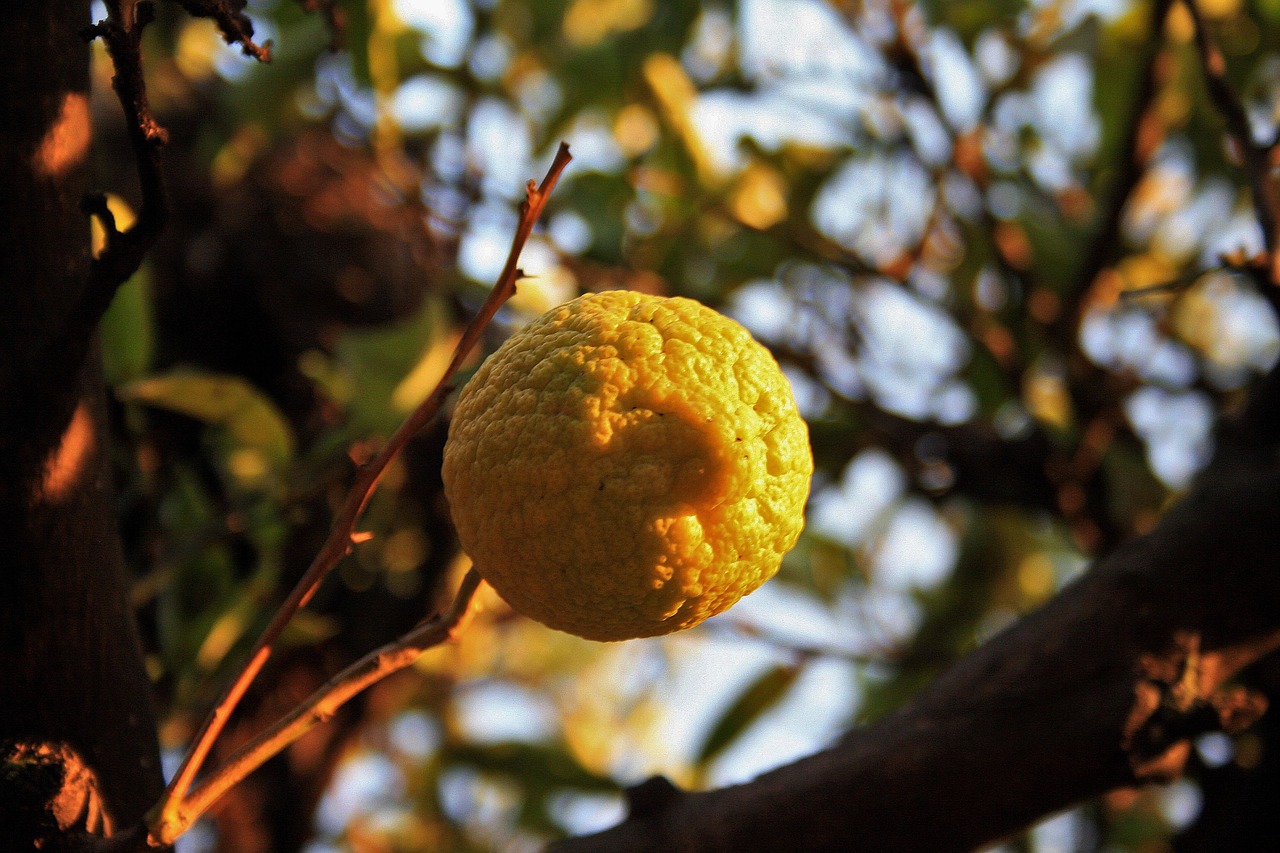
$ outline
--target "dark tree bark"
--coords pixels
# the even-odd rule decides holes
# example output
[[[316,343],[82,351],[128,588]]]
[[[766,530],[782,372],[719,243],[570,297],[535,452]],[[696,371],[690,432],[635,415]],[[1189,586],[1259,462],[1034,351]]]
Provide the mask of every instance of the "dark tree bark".
[[[1235,732],[1257,720],[1267,706],[1262,694],[1223,683],[1280,645],[1280,575],[1274,570],[1280,547],[1280,476],[1274,453],[1279,432],[1280,377],[1275,372],[1256,389],[1249,409],[1223,432],[1217,457],[1194,489],[1151,533],[1122,545],[1040,610],[965,658],[901,711],[866,729],[853,731],[835,747],[739,786],[690,794],[652,781],[636,790],[629,819],[611,830],[551,846],[554,853],[711,853],[715,851],[967,851],[1012,834],[1039,818],[1117,787],[1170,780],[1181,773],[1194,736],[1218,728]],[[1249,850],[1280,849],[1280,837],[1250,839]]]
[[[90,135],[88,91],[89,48],[79,32],[89,24],[89,0],[24,0],[0,10],[0,114],[5,118],[0,149],[0,397],[0,735],[8,761],[0,785],[0,848],[31,849],[31,831],[47,831],[49,822],[100,833],[136,824],[162,788],[151,694],[127,597],[127,584],[114,516],[103,413],[103,386],[92,345],[85,345],[83,304],[89,283],[89,222],[79,208],[86,189]],[[53,809],[39,798],[40,785],[24,787],[23,771],[38,752],[50,755],[56,772],[63,756],[73,755],[84,767],[47,791],[82,784],[83,800]]]

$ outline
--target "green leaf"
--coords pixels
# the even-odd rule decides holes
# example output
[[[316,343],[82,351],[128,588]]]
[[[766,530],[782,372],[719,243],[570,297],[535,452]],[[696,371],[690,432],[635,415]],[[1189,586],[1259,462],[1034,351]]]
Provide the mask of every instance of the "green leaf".
[[[180,370],[164,375],[138,380],[118,389],[120,400],[138,402],[187,415],[211,425],[223,428],[233,443],[241,448],[259,451],[278,471],[292,460],[294,452],[294,439],[291,427],[277,408],[263,393],[241,378],[231,376],[187,370]]]
[[[715,725],[705,739],[694,763],[703,767],[720,754],[753,723],[780,700],[795,681],[801,672],[801,666],[779,666],[767,670],[743,691]]]
[[[338,342],[336,360],[349,376],[350,399],[345,401],[352,427],[357,435],[391,434],[400,424],[408,412],[397,409],[394,403],[395,390],[440,337],[448,331],[447,309],[439,299],[427,298],[416,315],[395,323],[372,329],[352,329],[345,332]]]
[[[101,330],[104,374],[109,385],[115,386],[137,379],[145,374],[150,367],[154,348],[154,318],[149,296],[149,280],[145,266],[119,288],[101,323]]]
[[[949,27],[967,43],[971,44],[975,37],[985,29],[1007,27],[1023,13],[1027,5],[1026,0],[986,0],[982,2],[947,2],[943,0],[927,0],[922,5],[929,23],[936,27]]]

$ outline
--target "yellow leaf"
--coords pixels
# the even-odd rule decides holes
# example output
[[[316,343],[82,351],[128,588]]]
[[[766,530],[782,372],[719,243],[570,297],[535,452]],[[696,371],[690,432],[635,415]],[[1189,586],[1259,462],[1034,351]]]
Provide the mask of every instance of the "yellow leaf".
[[[612,35],[638,29],[650,21],[654,12],[653,0],[577,0],[568,9],[563,20],[563,30],[566,40],[575,47],[582,48],[593,47]]]
[[[744,171],[730,199],[730,206],[736,218],[749,227],[764,231],[787,217],[786,185],[779,174],[767,165],[755,163]]]
[[[644,64],[644,76],[660,105],[667,122],[676,131],[694,162],[701,182],[709,186],[718,182],[721,176],[693,122],[692,112],[697,100],[697,89],[677,59],[667,54],[655,53],[647,58]]]
[[[1037,366],[1026,374],[1023,390],[1024,403],[1028,411],[1036,420],[1057,428],[1064,428],[1070,424],[1073,415],[1071,401],[1060,371]]]
[[[138,402],[181,413],[224,429],[235,444],[261,452],[272,466],[282,467],[293,458],[294,442],[291,428],[274,404],[261,392],[239,377],[183,370],[136,381],[120,388],[117,393],[121,400]]]

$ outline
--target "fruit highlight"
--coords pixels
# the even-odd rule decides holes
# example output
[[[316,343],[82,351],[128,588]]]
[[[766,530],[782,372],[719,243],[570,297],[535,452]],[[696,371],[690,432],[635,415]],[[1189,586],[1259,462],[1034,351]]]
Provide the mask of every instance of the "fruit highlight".
[[[735,322],[693,300],[610,291],[582,296],[551,311],[510,338],[481,367],[459,396],[445,450],[443,481],[461,542],[480,573],[515,610],[551,627],[594,640],[619,640],[663,634],[693,626],[724,610],[772,576],[800,534],[813,466],[806,425],[800,417],[788,382],[770,353]]]

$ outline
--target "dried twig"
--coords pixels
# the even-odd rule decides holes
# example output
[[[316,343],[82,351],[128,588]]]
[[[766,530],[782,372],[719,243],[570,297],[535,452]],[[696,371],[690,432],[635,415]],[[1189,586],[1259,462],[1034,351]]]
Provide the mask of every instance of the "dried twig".
[[[151,844],[170,844],[188,828],[224,794],[245,777],[319,723],[326,721],[345,703],[368,687],[388,676],[409,666],[426,650],[454,639],[463,629],[471,612],[475,593],[483,581],[473,568],[465,575],[453,603],[446,612],[421,624],[397,640],[371,652],[335,676],[282,719],[241,748],[180,803],[170,819],[161,821],[152,831]]]
[[[446,370],[434,391],[412,412],[377,455],[357,470],[354,482],[331,527],[330,534],[306,572],[256,642],[243,669],[229,685],[196,735],[182,764],[149,819],[155,837],[170,840],[182,831],[173,832],[172,827],[181,825],[186,796],[213,743],[224,728],[232,712],[266,662],[278,637],[299,609],[308,602],[326,576],[351,549],[356,523],[388,466],[405,446],[438,412],[452,388],[451,380],[499,308],[515,293],[516,280],[522,275],[517,266],[519,255],[563,171],[571,159],[567,145],[562,143],[541,186],[529,180],[526,200],[521,204],[520,219],[503,271],[485,303],[467,327]]]

